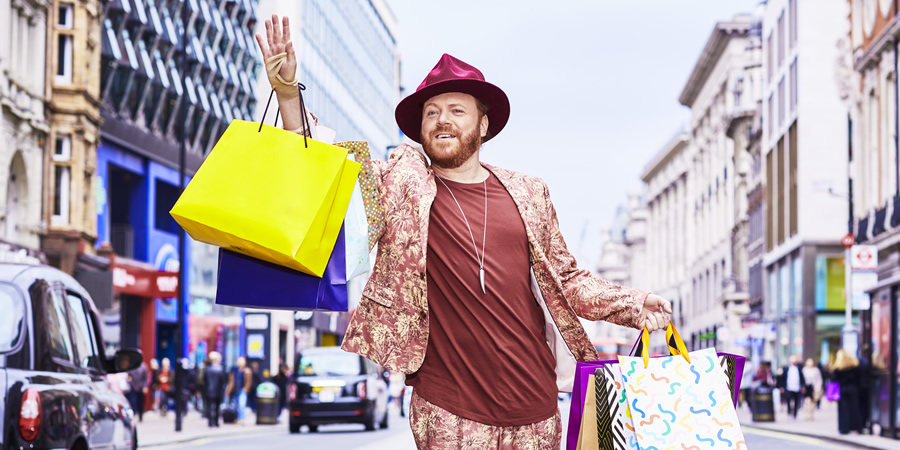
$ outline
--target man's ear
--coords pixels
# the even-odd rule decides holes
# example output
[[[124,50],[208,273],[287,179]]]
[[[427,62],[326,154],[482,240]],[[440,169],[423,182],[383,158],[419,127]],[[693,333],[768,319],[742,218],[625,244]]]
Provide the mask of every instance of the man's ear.
[[[482,138],[484,138],[487,134],[489,127],[489,120],[487,115],[486,114],[482,116],[480,126],[480,133]]]

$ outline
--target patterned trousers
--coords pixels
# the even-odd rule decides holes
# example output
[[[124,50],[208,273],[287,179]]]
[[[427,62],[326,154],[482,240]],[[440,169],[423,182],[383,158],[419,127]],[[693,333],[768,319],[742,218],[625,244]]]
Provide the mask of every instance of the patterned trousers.
[[[479,450],[486,449],[509,450],[560,450],[562,431],[561,420],[559,411],[552,417],[543,421],[527,425],[503,427],[484,424],[457,416],[425,400],[413,391],[410,406],[410,423],[418,449],[457,450]]]

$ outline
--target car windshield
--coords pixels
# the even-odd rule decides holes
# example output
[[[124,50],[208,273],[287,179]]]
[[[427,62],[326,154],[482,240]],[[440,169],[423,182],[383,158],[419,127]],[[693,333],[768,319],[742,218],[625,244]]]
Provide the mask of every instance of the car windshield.
[[[312,376],[316,375],[320,376],[327,375],[334,376],[357,375],[361,373],[360,359],[358,355],[344,352],[324,352],[320,353],[311,353],[302,356],[300,364],[300,375],[307,376]]]
[[[0,311],[4,311],[0,316],[0,353],[5,353],[15,350],[23,338],[22,333],[25,329],[22,325],[25,320],[25,305],[23,299],[13,287],[8,285],[0,284]]]

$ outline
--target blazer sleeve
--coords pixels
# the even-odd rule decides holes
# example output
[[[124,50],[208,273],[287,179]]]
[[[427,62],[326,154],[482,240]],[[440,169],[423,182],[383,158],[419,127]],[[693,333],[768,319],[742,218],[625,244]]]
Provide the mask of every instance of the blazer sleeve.
[[[649,293],[633,288],[618,285],[593,275],[590,271],[578,268],[575,259],[568,249],[560,231],[556,211],[550,199],[549,188],[543,182],[544,198],[548,211],[549,237],[545,252],[552,269],[561,281],[564,296],[577,315],[589,320],[601,320],[632,328],[641,328],[641,312],[645,301]]]

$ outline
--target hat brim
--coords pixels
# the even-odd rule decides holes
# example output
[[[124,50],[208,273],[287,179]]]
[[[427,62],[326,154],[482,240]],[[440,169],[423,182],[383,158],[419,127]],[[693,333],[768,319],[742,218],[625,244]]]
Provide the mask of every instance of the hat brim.
[[[395,110],[395,118],[399,127],[404,134],[414,141],[421,144],[421,134],[422,112],[425,102],[432,97],[449,92],[459,92],[469,94],[481,101],[488,109],[487,115],[489,120],[488,134],[491,138],[497,135],[505,126],[508,121],[510,112],[510,105],[507,95],[498,87],[485,81],[465,79],[456,79],[439,82],[428,86],[404,98],[397,106]]]

